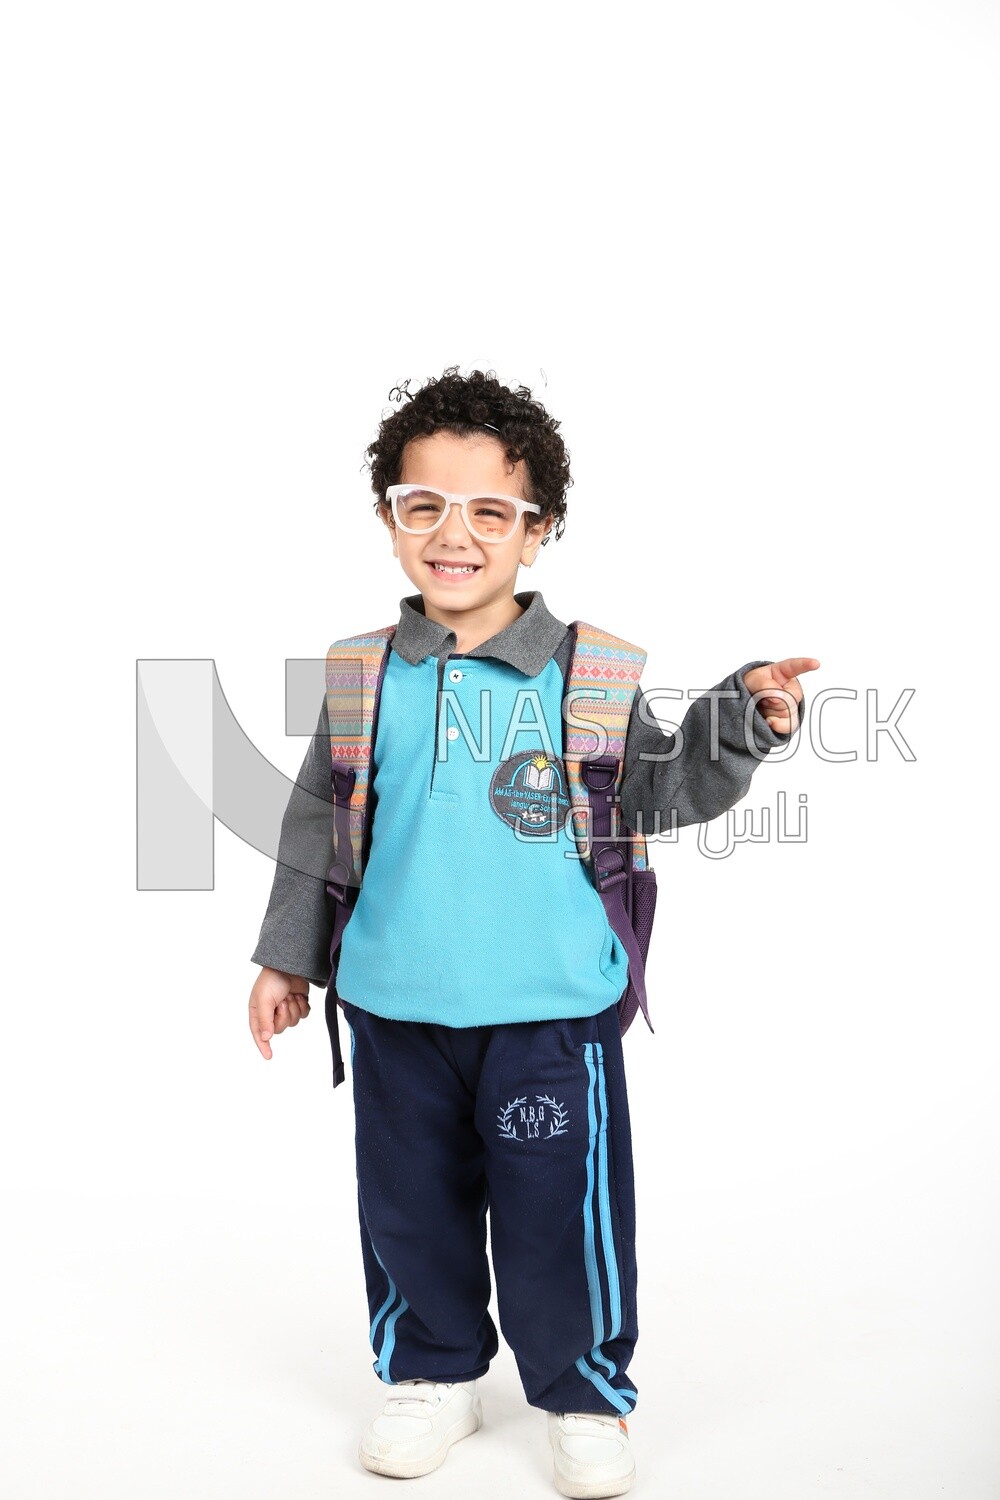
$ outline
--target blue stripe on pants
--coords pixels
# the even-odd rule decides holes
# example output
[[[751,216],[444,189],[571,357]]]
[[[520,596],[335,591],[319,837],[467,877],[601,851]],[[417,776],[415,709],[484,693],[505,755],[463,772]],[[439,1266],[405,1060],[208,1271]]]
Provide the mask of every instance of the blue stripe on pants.
[[[395,1383],[390,1376],[390,1363],[395,1343],[395,1330],[398,1319],[408,1308],[409,1304],[400,1294],[373,1244],[372,1249],[388,1281],[389,1293],[371,1325],[370,1336],[373,1351],[378,1355],[374,1368],[384,1381],[391,1384]],[[380,1352],[376,1346],[376,1335],[379,1322],[395,1301],[399,1295],[399,1304],[385,1323]]]
[[[618,1268],[614,1247],[608,1186],[607,1105],[602,1046],[599,1042],[584,1044],[584,1055],[588,1076],[588,1118],[589,1132],[586,1193],[584,1204],[584,1251],[593,1324],[594,1344],[588,1357],[613,1379],[618,1373],[614,1364],[601,1350],[605,1335],[601,1290],[595,1242],[594,1196],[596,1183],[603,1254],[607,1277],[610,1320],[607,1339],[614,1339],[621,1332],[621,1300]],[[577,1369],[619,1412],[633,1411],[636,1393],[633,1389],[616,1390],[582,1355],[576,1362]],[[598,1167],[595,1175],[595,1153]]]

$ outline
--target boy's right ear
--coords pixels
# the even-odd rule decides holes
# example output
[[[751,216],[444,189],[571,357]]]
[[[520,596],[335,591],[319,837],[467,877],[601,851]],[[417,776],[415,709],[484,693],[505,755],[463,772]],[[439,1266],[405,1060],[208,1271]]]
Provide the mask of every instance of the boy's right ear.
[[[394,555],[398,555],[396,545],[396,529],[391,507],[386,501],[380,501],[378,507],[379,513],[382,520],[391,534],[393,542],[393,551]]]

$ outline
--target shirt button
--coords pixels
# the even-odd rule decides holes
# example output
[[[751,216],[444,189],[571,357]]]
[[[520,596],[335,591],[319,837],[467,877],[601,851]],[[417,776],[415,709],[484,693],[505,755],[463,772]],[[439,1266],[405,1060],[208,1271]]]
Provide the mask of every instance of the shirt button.
[[[447,738],[452,741],[458,738],[459,734],[459,729],[455,726],[450,726],[447,730]]]
[[[449,677],[452,682],[458,682],[462,680],[463,674],[461,670],[456,668],[449,671]]]

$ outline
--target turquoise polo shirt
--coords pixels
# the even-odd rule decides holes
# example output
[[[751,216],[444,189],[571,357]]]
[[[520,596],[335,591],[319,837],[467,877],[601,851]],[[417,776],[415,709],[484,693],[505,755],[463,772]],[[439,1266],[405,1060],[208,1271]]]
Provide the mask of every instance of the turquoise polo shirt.
[[[573,840],[563,754],[561,704],[565,689],[560,665],[552,656],[534,676],[489,655],[426,655],[412,662],[392,648],[386,663],[373,756],[375,805],[369,857],[356,905],[343,937],[337,979],[338,994],[350,1003],[384,1017],[462,1027],[593,1015],[618,1001],[628,981],[627,956]]]

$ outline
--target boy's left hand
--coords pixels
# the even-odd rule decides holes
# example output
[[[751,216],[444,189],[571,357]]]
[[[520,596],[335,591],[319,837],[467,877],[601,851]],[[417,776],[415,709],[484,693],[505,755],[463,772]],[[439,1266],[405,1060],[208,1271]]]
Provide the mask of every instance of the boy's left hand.
[[[816,658],[789,658],[751,669],[743,675],[743,680],[750,694],[761,692],[774,694],[758,698],[757,705],[766,721],[775,732],[783,734],[790,733],[798,727],[798,715],[797,706],[803,698],[803,690],[797,679],[797,674],[818,668],[820,664]],[[778,695],[780,691],[790,696],[793,701]]]

